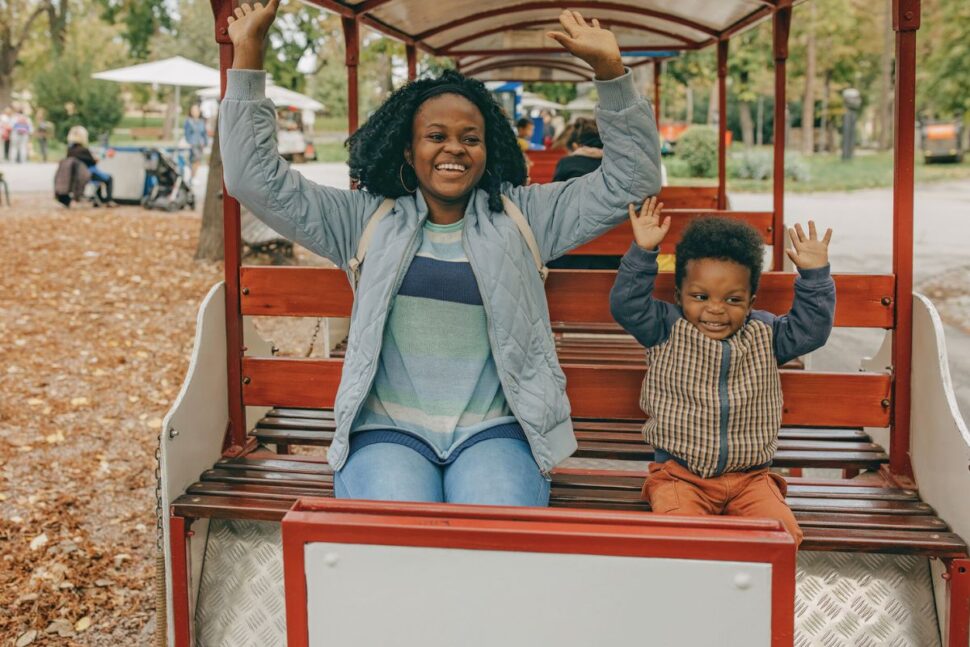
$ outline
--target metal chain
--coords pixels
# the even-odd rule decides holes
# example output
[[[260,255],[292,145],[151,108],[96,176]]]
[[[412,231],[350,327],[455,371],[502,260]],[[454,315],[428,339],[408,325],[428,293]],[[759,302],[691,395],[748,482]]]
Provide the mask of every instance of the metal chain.
[[[162,513],[161,478],[161,469],[160,465],[161,449],[161,434],[160,432],[157,439],[158,441],[155,452],[155,470],[154,470],[156,482],[155,488],[156,508],[156,542],[158,550],[163,550],[163,539],[164,535]]]
[[[311,338],[309,347],[304,357],[311,357],[321,328],[322,318],[318,318],[316,322],[314,330]]]

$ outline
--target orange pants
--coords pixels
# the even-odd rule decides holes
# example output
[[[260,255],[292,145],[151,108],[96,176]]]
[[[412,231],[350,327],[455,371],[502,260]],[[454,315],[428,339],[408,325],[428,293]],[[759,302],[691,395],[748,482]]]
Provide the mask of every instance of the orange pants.
[[[764,468],[746,472],[733,472],[710,478],[700,477],[672,459],[663,463],[651,463],[649,474],[643,488],[643,497],[649,501],[653,512],[668,514],[697,515],[730,515],[776,519],[782,522],[794,539],[797,547],[802,542],[803,534],[791,510],[785,502],[787,483],[782,477]]]

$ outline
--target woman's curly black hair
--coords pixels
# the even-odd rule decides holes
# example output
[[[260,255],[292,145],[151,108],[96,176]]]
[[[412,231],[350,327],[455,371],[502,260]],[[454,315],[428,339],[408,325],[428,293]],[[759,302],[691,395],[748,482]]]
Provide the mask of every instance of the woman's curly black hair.
[[[675,284],[679,291],[686,273],[687,263],[692,260],[710,258],[735,262],[750,269],[750,282],[752,295],[756,294],[763,266],[764,246],[762,238],[754,228],[746,222],[725,217],[704,217],[691,221],[676,247]]]
[[[385,197],[396,198],[413,192],[402,184],[401,177],[405,151],[411,143],[414,115],[429,93],[439,86],[454,85],[461,89],[461,95],[472,101],[483,115],[485,126],[486,170],[477,186],[489,194],[489,208],[496,212],[502,211],[500,188],[503,181],[517,186],[525,183],[527,175],[525,160],[506,115],[482,82],[464,76],[452,70],[446,70],[438,78],[413,81],[393,93],[362,126],[348,139],[350,176],[363,189]]]

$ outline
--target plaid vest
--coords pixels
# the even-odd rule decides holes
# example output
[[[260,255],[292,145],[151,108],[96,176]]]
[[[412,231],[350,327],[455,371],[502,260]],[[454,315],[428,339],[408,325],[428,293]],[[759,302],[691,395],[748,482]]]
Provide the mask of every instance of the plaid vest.
[[[708,478],[726,472],[739,471],[771,461],[776,449],[783,405],[780,376],[774,351],[771,325],[751,319],[736,333],[723,342],[711,339],[682,317],[674,325],[666,342],[647,349],[647,370],[641,393],[641,408],[649,416],[643,430],[647,441],[677,458],[696,474]]]

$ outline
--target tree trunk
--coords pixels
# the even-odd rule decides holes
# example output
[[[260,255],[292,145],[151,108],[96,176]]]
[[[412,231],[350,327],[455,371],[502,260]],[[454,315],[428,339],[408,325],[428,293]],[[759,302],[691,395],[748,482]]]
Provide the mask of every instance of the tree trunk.
[[[759,95],[757,105],[757,114],[756,123],[755,142],[756,146],[761,146],[764,142],[764,97]]]
[[[820,145],[820,149],[825,152],[831,152],[833,145],[832,131],[831,130],[832,120],[829,112],[831,89],[832,69],[827,69],[824,74],[822,105],[821,106],[821,133],[822,141]]]
[[[891,22],[892,0],[884,0],[883,7],[884,22],[883,27],[883,45],[881,57],[881,78],[877,110],[878,142],[880,149],[887,149],[891,146],[892,126],[891,120],[892,92],[891,84],[892,62],[894,50],[894,36]]]
[[[742,140],[746,148],[751,148],[754,144],[754,125],[751,114],[751,106],[750,102],[745,101],[739,103],[739,112],[742,134]]]
[[[707,119],[706,123],[709,125],[714,125],[718,122],[716,120],[718,108],[718,82],[716,78],[711,87],[710,98],[708,108]]]
[[[808,27],[806,46],[806,62],[804,96],[802,110],[802,152],[807,155],[813,154],[814,150],[814,88],[816,61],[816,46],[814,30],[816,7],[815,3],[810,3],[811,14]]]
[[[692,124],[694,120],[694,105],[692,88],[688,83],[685,87],[686,113],[685,119],[688,126]]]
[[[223,206],[222,191],[223,165],[221,159],[218,128],[217,123],[213,139],[213,143],[209,163],[209,169],[199,238],[194,258],[198,260],[216,261],[223,260],[224,253]]]

